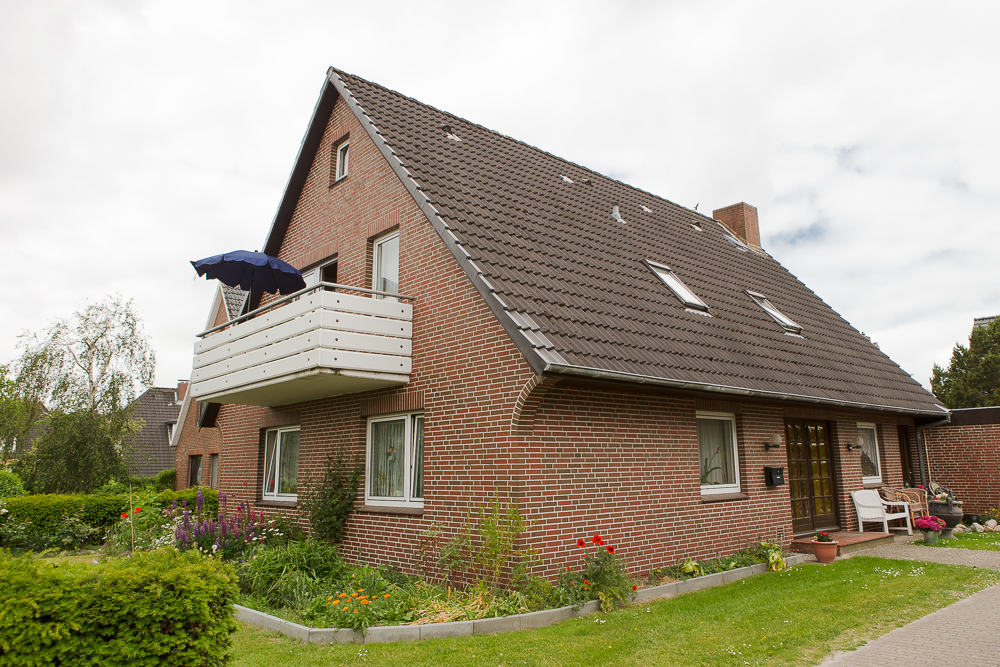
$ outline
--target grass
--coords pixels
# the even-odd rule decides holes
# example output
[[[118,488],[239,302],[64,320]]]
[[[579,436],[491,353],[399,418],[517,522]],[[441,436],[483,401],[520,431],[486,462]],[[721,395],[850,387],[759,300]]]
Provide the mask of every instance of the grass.
[[[591,614],[534,631],[393,644],[319,646],[306,644],[250,626],[243,626],[234,636],[233,665],[250,667],[388,664],[425,665],[528,665],[542,666],[669,665],[686,666],[801,665],[818,663],[833,650],[847,650],[1000,581],[1000,573],[968,567],[857,557],[826,566],[805,564],[784,573],[769,573],[726,585],[644,605],[631,606],[606,615]]]
[[[953,539],[939,539],[936,545],[925,545],[921,540],[915,543],[924,546],[960,548],[974,550],[1000,551],[1000,533],[995,532],[991,533],[970,533],[956,534]]]

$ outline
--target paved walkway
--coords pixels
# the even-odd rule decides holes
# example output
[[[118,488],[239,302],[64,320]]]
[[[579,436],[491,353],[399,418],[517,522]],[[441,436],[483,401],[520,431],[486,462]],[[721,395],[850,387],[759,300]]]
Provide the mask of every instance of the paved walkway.
[[[820,667],[890,667],[898,665],[908,667],[1000,667],[1000,627],[996,618],[1000,612],[1000,586],[994,586],[888,633],[854,651],[836,654],[824,662]],[[977,551],[951,548],[925,548],[911,543],[910,539],[921,539],[916,534],[913,538],[899,537],[894,544],[852,553],[844,557],[865,555],[897,559],[967,565],[1000,570],[1000,552]]]

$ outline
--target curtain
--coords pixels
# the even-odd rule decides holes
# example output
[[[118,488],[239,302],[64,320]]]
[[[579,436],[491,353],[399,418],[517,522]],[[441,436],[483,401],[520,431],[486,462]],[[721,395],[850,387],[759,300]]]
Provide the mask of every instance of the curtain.
[[[399,253],[399,237],[396,236],[377,245],[376,272],[376,290],[394,293],[398,293]]]
[[[299,431],[294,431],[280,432],[279,450],[278,487],[278,494],[297,494],[297,487],[299,440]]]
[[[735,468],[732,431],[732,422],[728,420],[710,419],[698,419],[697,424],[701,485],[736,484]]]
[[[276,445],[277,431],[269,431],[266,433],[264,465],[264,494],[268,494],[272,495],[276,493],[275,482],[277,464],[276,455]]]
[[[876,477],[880,476],[878,461],[877,441],[874,429],[866,428],[859,428],[859,434],[862,439],[861,465],[863,477]]]
[[[424,456],[424,421],[423,417],[415,417],[413,421],[413,442],[411,458],[412,465],[411,496],[414,498],[423,498]]]
[[[404,469],[404,461],[405,419],[371,423],[371,440],[369,460],[371,470],[369,495],[375,497],[403,497]]]

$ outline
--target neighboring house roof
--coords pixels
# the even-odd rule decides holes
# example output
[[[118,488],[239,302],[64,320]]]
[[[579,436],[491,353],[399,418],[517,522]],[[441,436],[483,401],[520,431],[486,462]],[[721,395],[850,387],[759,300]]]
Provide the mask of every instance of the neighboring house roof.
[[[143,476],[154,475],[161,471],[174,467],[174,455],[170,448],[168,424],[176,424],[180,411],[181,404],[176,400],[176,392],[174,388],[153,387],[145,392],[133,402],[134,409],[133,417],[145,421],[140,434],[139,434],[129,467],[131,474]]]
[[[988,327],[998,316],[987,316],[989,317],[974,318],[974,328],[984,327]]]
[[[236,287],[230,287],[220,283],[229,320],[234,319],[240,315],[242,311],[247,298],[248,292]]]
[[[716,392],[938,415],[946,408],[773,258],[762,252],[741,250],[721,224],[705,216],[359,78],[331,68],[263,251],[277,255],[337,96],[341,95],[534,369],[539,373],[588,377]],[[667,264],[709,306],[712,316],[688,311],[646,265],[644,259]],[[802,327],[802,338],[789,335],[744,292],[757,291]]]

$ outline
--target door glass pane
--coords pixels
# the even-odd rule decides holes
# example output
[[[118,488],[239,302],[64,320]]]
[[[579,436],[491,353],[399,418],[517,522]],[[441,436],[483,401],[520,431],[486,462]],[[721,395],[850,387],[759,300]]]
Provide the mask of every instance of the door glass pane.
[[[735,484],[735,469],[733,451],[732,424],[729,420],[711,419],[697,419],[697,428],[699,447],[701,485]]]
[[[413,424],[413,442],[411,455],[412,475],[411,485],[412,491],[411,496],[414,498],[423,498],[424,456],[424,421],[423,417],[414,417]]]
[[[276,491],[276,466],[277,462],[276,455],[276,445],[277,431],[270,431],[266,433],[265,452],[264,479],[264,494],[274,494]]]
[[[298,457],[299,447],[299,431],[294,431],[280,433],[280,455],[278,489],[278,494],[297,494]]]
[[[370,477],[369,496],[403,498],[404,466],[403,460],[406,419],[371,423],[371,446],[369,459],[370,467]]]
[[[397,235],[377,243],[375,249],[375,265],[374,269],[375,283],[374,290],[394,293],[398,293],[399,253],[399,236]]]

